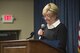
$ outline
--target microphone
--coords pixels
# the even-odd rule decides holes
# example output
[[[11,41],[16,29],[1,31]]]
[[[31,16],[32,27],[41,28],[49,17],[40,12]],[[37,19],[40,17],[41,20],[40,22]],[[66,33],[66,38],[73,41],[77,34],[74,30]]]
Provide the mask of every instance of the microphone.
[[[46,24],[41,24],[41,29],[44,31],[46,26],[44,25]],[[41,36],[40,34],[39,39],[43,38],[42,34]],[[44,32],[43,32],[43,33],[44,33]]]
[[[46,24],[41,24],[41,29],[44,30],[46,26],[44,25]]]
[[[30,35],[31,36],[26,39],[28,39],[32,38],[34,34],[34,32],[31,32]]]

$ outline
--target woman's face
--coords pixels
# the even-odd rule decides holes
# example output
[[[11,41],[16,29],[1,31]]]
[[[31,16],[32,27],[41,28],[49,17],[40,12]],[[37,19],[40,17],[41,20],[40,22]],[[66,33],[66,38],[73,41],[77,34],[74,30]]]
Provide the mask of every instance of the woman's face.
[[[48,11],[44,16],[44,21],[45,19],[46,23],[50,25],[54,23],[56,19],[56,14],[54,14],[50,11]]]

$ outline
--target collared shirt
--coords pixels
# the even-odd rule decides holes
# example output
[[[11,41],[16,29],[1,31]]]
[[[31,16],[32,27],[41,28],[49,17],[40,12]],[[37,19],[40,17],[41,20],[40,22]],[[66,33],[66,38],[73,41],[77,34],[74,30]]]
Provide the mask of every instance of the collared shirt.
[[[59,19],[56,21],[56,22],[49,26],[47,23],[47,25],[48,29],[52,29],[56,27],[61,23]]]
[[[47,23],[47,25],[48,29],[52,29],[56,27],[61,23],[59,19],[56,21],[56,22],[49,26]],[[41,39],[41,36],[39,36],[39,39]]]

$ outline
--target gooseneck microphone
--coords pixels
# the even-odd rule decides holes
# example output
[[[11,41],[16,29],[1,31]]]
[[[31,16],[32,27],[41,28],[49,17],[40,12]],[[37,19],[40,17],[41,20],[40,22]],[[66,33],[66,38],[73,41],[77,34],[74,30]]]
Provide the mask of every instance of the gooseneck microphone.
[[[31,36],[26,39],[28,39],[32,38],[34,36],[34,32],[31,32],[30,35]]]

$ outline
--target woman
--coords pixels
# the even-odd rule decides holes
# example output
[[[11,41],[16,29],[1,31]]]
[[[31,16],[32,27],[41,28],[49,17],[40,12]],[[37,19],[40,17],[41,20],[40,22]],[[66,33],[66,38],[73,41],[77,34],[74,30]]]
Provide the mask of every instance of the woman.
[[[44,19],[46,21],[47,24],[47,27],[45,28],[45,30],[39,29],[38,34],[40,36],[39,39],[42,39],[42,40],[50,40],[50,41],[59,40],[55,42],[58,42],[58,45],[60,45],[57,47],[58,48],[64,51],[64,53],[66,53],[66,39],[67,39],[67,30],[64,24],[61,23],[60,19],[58,18],[58,11],[60,10],[58,9],[57,5],[54,4],[54,3],[50,3],[48,4],[43,8],[42,14],[44,16]],[[54,44],[53,45],[54,45]],[[55,46],[54,47],[55,47]]]

